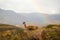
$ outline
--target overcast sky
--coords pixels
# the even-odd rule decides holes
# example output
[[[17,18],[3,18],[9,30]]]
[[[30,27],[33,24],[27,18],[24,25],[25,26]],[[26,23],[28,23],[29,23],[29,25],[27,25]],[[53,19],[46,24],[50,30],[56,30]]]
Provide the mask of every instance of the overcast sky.
[[[44,13],[51,14],[60,13],[60,0],[0,0],[0,8],[6,9],[9,10],[13,10],[17,12],[24,13],[30,13],[35,12]]]

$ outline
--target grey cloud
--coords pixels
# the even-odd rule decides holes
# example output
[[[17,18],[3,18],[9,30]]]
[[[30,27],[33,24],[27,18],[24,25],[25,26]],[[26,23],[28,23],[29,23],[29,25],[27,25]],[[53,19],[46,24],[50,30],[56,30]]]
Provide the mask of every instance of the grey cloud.
[[[20,12],[22,10],[23,11],[32,10],[32,11],[36,11],[37,10],[33,7],[32,3],[29,4],[25,2],[24,4],[23,2],[23,4],[18,1],[20,0],[0,0],[0,8],[6,8],[11,9],[15,9],[15,10],[19,8]],[[49,9],[54,10],[58,13],[60,13],[60,0],[36,0],[38,4],[41,4],[39,5],[45,9],[42,9],[48,12],[48,10],[51,10]],[[24,1],[25,0],[23,0],[23,1]],[[22,2],[22,1],[21,0],[21,2]],[[20,3],[20,4],[19,5],[19,3]],[[22,5],[21,6],[21,4],[22,4]],[[17,6],[16,7],[16,5],[17,5]],[[23,9],[24,9],[25,10],[23,10]]]

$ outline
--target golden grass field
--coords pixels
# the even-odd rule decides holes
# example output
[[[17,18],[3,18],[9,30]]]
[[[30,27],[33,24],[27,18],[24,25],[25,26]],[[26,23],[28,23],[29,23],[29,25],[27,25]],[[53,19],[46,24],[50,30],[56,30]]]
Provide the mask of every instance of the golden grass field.
[[[28,27],[33,30],[29,30],[28,28],[26,29],[17,27],[12,25],[6,24],[0,24],[0,40],[60,40],[60,25],[55,24],[57,25],[55,25],[51,24],[41,28],[34,29],[32,29],[36,27],[35,26],[31,27]],[[44,30],[43,32],[41,31]],[[45,32],[45,33],[44,34],[44,32]]]

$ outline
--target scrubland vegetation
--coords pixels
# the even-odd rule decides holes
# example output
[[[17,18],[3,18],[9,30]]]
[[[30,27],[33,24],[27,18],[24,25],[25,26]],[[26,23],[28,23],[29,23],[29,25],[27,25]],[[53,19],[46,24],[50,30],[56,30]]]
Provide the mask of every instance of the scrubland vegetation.
[[[56,25],[58,24],[54,25],[53,24],[51,25],[47,25],[46,27],[40,28],[36,27],[35,29],[35,26],[30,26],[26,29],[22,28],[19,28],[15,26],[7,24],[0,24],[0,40],[60,40],[60,25]],[[43,32],[41,31],[44,30]]]

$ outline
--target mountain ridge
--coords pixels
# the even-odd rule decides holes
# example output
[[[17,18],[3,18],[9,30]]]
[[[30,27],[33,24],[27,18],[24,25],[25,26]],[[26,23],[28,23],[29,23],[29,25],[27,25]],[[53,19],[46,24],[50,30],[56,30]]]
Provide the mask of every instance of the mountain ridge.
[[[44,25],[44,24],[55,23],[58,22],[58,19],[60,21],[60,16],[57,16],[60,15],[60,14],[58,14],[56,15],[55,13],[54,15],[49,15],[49,14],[42,14],[42,13],[31,13],[31,14],[24,14],[24,13],[22,14],[22,13],[17,13],[11,10],[3,10],[3,9],[0,9],[0,23],[9,23],[9,24],[17,25],[17,24],[20,25],[21,24],[22,25],[23,22],[25,21],[27,24],[31,24],[31,25],[39,25],[39,26]],[[56,20],[56,22],[54,20]],[[45,17],[46,16],[46,17]],[[53,17],[53,18],[52,17]],[[55,17],[55,18],[54,17]],[[54,21],[54,22],[53,22]]]

